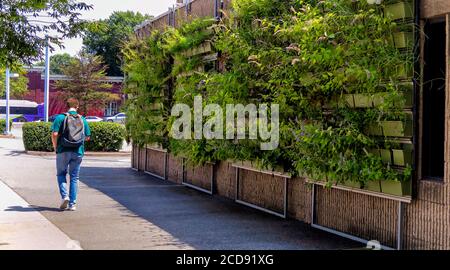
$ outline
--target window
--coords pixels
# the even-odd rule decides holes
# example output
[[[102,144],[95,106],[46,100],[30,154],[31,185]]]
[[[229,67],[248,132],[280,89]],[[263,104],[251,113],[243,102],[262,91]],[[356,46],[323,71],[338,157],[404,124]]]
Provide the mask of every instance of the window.
[[[446,69],[446,25],[445,21],[440,20],[438,21],[427,21],[424,30],[425,35],[423,76],[422,105],[422,139],[421,137],[422,149],[421,164],[422,178],[433,180],[442,180],[444,176],[444,151],[445,129],[445,109]]]
[[[106,107],[104,115],[107,116],[112,116],[116,114],[117,114],[118,111],[117,106],[117,102],[110,102],[112,103],[108,104],[107,109]]]

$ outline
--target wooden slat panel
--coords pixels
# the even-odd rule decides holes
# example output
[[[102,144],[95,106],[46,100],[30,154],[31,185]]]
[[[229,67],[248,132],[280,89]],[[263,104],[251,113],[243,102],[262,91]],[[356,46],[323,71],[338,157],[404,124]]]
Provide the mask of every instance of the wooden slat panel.
[[[420,13],[422,18],[430,18],[438,16],[444,16],[448,13],[450,13],[450,1],[446,0],[420,0],[421,2],[421,8]]]
[[[217,194],[234,200],[235,194],[235,178],[236,168],[232,167],[232,163],[224,161],[225,162],[220,162],[216,165],[215,172],[216,182],[215,182]]]
[[[182,162],[181,158],[174,157],[174,156],[170,154],[169,153],[167,163],[168,161],[167,168],[167,176],[168,180],[180,184],[182,181],[182,176],[183,172],[182,167]]]
[[[165,171],[165,165],[164,167],[165,161],[165,153],[160,151],[156,151],[151,149],[146,149],[147,158],[146,171],[162,177],[164,177]]]
[[[280,177],[264,174],[258,172],[241,169],[239,171],[240,178],[239,195],[239,199],[246,202],[274,211],[282,213],[284,205],[283,203],[284,199],[284,179]]]
[[[202,166],[196,166],[196,167],[188,165],[185,166],[185,182],[193,185],[207,190],[211,190],[211,185],[212,169],[213,165],[211,164],[206,164]]]

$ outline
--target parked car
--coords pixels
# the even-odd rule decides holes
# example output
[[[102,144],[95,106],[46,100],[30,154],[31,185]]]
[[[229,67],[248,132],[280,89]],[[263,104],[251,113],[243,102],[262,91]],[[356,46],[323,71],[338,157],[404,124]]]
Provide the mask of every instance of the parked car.
[[[95,116],[86,116],[85,118],[87,122],[102,122],[103,120],[102,118]]]
[[[105,116],[104,121],[109,122],[114,122],[124,124],[126,119],[126,114],[124,113],[119,113],[113,116],[107,117],[106,118]]]
[[[57,114],[49,116],[48,121],[50,122],[54,122],[54,121],[58,115],[59,114]],[[44,118],[40,118],[37,122],[44,122]]]

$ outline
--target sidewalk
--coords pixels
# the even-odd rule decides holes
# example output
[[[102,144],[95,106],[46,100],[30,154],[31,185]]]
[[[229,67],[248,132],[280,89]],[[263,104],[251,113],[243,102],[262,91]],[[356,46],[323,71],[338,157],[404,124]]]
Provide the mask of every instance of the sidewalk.
[[[15,250],[19,249],[23,250],[65,250],[82,249],[76,241],[72,241],[69,237],[39,213],[39,209],[34,208],[28,205],[29,204],[0,180],[0,250]]]
[[[60,201],[56,180],[55,156],[35,156],[24,154],[20,135],[14,139],[0,139],[0,179],[9,187],[6,192],[7,196],[0,193],[0,199],[4,205],[0,205],[0,225],[0,232],[0,243],[11,243],[0,248],[39,248],[65,248],[69,238],[79,241],[83,249],[88,250],[106,249],[111,250],[123,249],[140,250],[189,250],[193,249],[206,250],[284,250],[319,249],[344,249],[360,247],[361,244],[313,229],[308,225],[294,220],[278,218],[237,204],[232,201],[215,196],[209,196],[183,186],[153,178],[146,174],[134,172],[130,167],[130,158],[122,156],[91,157],[87,155],[83,160],[80,178],[77,211],[73,212],[62,212],[57,208]],[[15,195],[11,198],[11,189],[22,197],[28,204]],[[29,204],[35,207],[30,209]]]

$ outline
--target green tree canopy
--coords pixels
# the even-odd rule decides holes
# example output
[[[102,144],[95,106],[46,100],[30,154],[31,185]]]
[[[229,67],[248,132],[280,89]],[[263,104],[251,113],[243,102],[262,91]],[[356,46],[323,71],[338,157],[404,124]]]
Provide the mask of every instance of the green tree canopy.
[[[11,98],[15,99],[19,99],[23,97],[28,91],[27,85],[28,83],[28,79],[26,76],[27,71],[22,68],[16,68],[16,70],[10,72],[19,74],[19,78],[11,78],[10,81],[10,92]],[[0,97],[1,99],[5,98],[5,76],[6,78],[5,68],[0,68]]]
[[[63,74],[69,77],[69,80],[63,80],[57,81],[56,86],[60,90],[59,97],[63,100],[67,100],[67,98],[72,97],[77,98],[80,102],[80,111],[85,114],[92,108],[100,108],[105,106],[108,103],[119,98],[117,96],[107,91],[112,88],[112,84],[106,83],[106,77],[105,73],[106,67],[103,63],[101,56],[97,56],[83,52],[81,52],[74,59],[69,66],[62,68]]]
[[[20,63],[30,64],[40,58],[46,42],[45,37],[46,34],[57,34],[59,37],[51,37],[51,43],[61,46],[61,38],[72,37],[79,35],[80,31],[84,26],[85,22],[80,19],[80,11],[92,9],[92,6],[72,0],[1,0],[0,7],[0,66],[8,66],[13,67]]]
[[[83,40],[83,44],[86,50],[90,53],[102,56],[108,66],[107,75],[112,76],[122,76],[123,74],[121,67],[121,59],[122,57],[121,50],[123,43],[127,41],[129,37],[134,31],[134,27],[146,20],[151,18],[151,16],[142,14],[138,12],[127,11],[125,12],[114,12],[108,19],[95,21],[89,24],[86,31],[86,34]]]
[[[62,53],[64,54],[60,54],[52,55],[50,58],[50,73],[53,74],[63,74],[63,69],[71,65],[72,61],[76,59],[67,53]],[[44,66],[46,62],[41,61],[33,65],[37,66]]]

